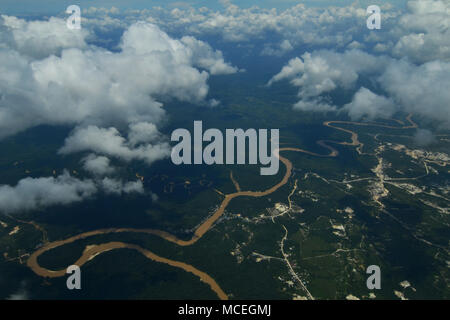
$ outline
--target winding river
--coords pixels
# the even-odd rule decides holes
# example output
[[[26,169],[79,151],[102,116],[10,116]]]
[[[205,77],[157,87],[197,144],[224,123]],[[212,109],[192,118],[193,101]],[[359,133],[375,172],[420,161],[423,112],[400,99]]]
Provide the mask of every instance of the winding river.
[[[290,148],[292,147],[280,148],[276,153],[280,160],[286,166],[286,171],[281,181],[265,191],[241,191],[237,187],[237,192],[225,195],[223,200],[218,209],[205,221],[196,229],[190,240],[182,240],[171,234],[164,231],[151,229],[115,228],[107,229],[103,229],[82,233],[66,239],[46,243],[36,251],[32,253],[27,261],[27,265],[38,275],[43,277],[52,278],[62,277],[66,275],[66,269],[58,270],[50,270],[39,265],[38,260],[39,256],[48,251],[61,246],[83,239],[99,235],[118,233],[139,233],[155,235],[180,246],[189,246],[194,244],[208,232],[214,224],[223,214],[228,205],[234,198],[241,197],[252,197],[257,198],[266,196],[276,191],[287,183],[292,173],[293,166],[291,161],[280,155],[280,152],[299,152],[318,157],[337,157],[340,153],[333,147],[329,144],[334,144],[357,147],[358,153],[360,153],[363,145],[359,140],[358,134],[351,130],[335,126],[332,124],[345,124],[361,126],[374,126],[393,129],[406,129],[417,128],[417,124],[413,122],[411,114],[407,118],[409,124],[405,125],[400,120],[395,120],[401,126],[392,126],[383,124],[364,122],[334,121],[326,121],[322,125],[351,134],[351,142],[343,142],[327,140],[317,141],[317,144],[329,150],[329,154],[319,154],[299,148]],[[137,245],[120,242],[110,242],[102,244],[87,246],[82,255],[74,264],[80,267],[102,253],[117,249],[132,249],[138,251],[147,258],[157,262],[164,263],[173,267],[180,268],[187,272],[191,273],[198,277],[203,282],[209,285],[211,289],[215,292],[218,298],[222,300],[227,300],[228,296],[221,288],[214,279],[204,272],[188,264],[158,256],[152,252]]]

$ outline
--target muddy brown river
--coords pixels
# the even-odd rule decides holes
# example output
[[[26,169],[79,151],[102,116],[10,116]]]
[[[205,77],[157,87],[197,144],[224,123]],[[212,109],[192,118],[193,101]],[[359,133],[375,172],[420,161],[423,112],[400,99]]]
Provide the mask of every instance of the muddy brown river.
[[[407,117],[408,125],[403,125],[403,122],[396,120],[401,126],[393,126],[382,124],[363,122],[329,121],[324,122],[322,125],[351,134],[351,142],[342,142],[326,140],[321,140],[316,143],[329,150],[329,154],[319,154],[302,149],[288,147],[279,149],[277,155],[286,168],[286,172],[281,181],[272,187],[264,191],[240,191],[230,194],[225,195],[220,207],[202,224],[196,229],[191,239],[187,240],[182,240],[171,234],[161,230],[147,229],[119,228],[103,229],[87,232],[62,240],[47,243],[32,254],[26,264],[38,275],[43,277],[52,278],[62,277],[66,275],[66,269],[58,270],[50,270],[39,265],[38,258],[43,253],[58,247],[83,239],[98,235],[117,233],[142,233],[155,235],[180,246],[188,246],[192,245],[202,238],[204,234],[208,232],[214,224],[223,214],[228,205],[234,198],[241,197],[264,197],[276,191],[287,183],[292,173],[292,162],[278,153],[283,152],[299,152],[318,157],[337,157],[340,153],[329,144],[352,146],[356,146],[359,153],[363,145],[358,138],[358,134],[353,131],[339,127],[333,126],[333,124],[346,124],[362,126],[374,126],[395,129],[405,129],[418,128],[411,118],[412,114]],[[82,255],[74,264],[80,267],[97,256],[105,252],[118,249],[130,249],[138,251],[147,258],[156,262],[163,263],[173,267],[179,268],[196,276],[203,282],[209,285],[212,291],[214,291],[219,299],[224,300],[228,299],[227,295],[213,278],[206,273],[197,269],[193,266],[185,263],[161,257],[148,250],[136,245],[122,242],[110,242],[102,244],[87,246]]]

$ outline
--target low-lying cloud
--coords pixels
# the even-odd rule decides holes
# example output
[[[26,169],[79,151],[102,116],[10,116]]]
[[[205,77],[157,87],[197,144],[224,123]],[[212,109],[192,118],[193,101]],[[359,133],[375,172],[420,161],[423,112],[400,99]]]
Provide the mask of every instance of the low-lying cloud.
[[[422,146],[427,146],[432,144],[436,142],[437,140],[435,136],[430,130],[424,129],[417,129],[416,133],[414,135],[414,141],[417,145]]]
[[[7,185],[0,186],[0,211],[7,213],[14,213],[22,211],[26,211],[39,208],[43,208],[54,205],[64,205],[79,202],[91,196],[97,192],[97,188],[94,182],[90,180],[80,180],[71,176],[67,171],[61,175],[57,177],[27,178],[20,180],[17,185],[12,187]]]
[[[154,161],[163,159],[170,156],[170,146],[168,142],[157,142],[152,144],[154,137],[146,137],[148,142],[137,145],[138,141],[136,135],[135,127],[131,127],[128,140],[122,136],[118,130],[114,127],[106,128],[100,128],[96,126],[89,126],[87,127],[77,127],[74,131],[66,140],[64,145],[59,152],[61,154],[67,154],[87,151],[117,158],[127,162],[134,160],[140,160],[144,161],[148,164],[152,164]]]
[[[19,213],[34,210],[44,209],[51,206],[60,205],[67,205],[80,202],[87,199],[91,198],[100,192],[107,194],[119,195],[135,193],[136,194],[143,194],[145,191],[141,180],[125,182],[121,180],[107,177],[99,179],[79,179],[70,175],[66,170],[64,173],[56,177],[26,178],[22,179],[14,186],[4,185],[0,185],[0,212],[10,214]]]
[[[289,80],[292,85],[299,87],[299,101],[294,105],[294,109],[305,111],[336,111],[347,112],[352,119],[358,120],[364,117],[372,119],[379,117],[389,117],[399,111],[415,114],[436,122],[443,128],[450,128],[450,109],[448,105],[450,98],[450,91],[445,88],[450,88],[450,62],[437,60],[418,65],[414,64],[404,59],[400,60],[386,56],[377,56],[355,49],[341,53],[328,50],[322,50],[304,54],[301,58],[294,58],[276,75],[270,80],[269,85],[282,80]],[[325,95],[336,89],[355,90],[352,102],[339,108],[329,102]],[[383,93],[377,94],[367,88],[358,85],[361,78],[371,78]]]
[[[28,178],[20,180],[16,186],[0,186],[0,211],[10,213],[78,202],[90,197],[101,191],[110,194],[144,193],[142,181],[128,182],[109,177],[115,173],[115,168],[110,165],[110,158],[128,162],[136,160],[151,164],[170,155],[169,145],[166,138],[159,132],[158,127],[166,118],[162,102],[172,99],[207,106],[220,103],[215,99],[207,100],[209,89],[207,82],[210,75],[231,74],[240,70],[225,61],[221,52],[213,49],[210,45],[191,36],[175,40],[153,23],[145,22],[136,22],[127,27],[123,34],[117,51],[112,51],[89,44],[89,28],[76,31],[67,29],[65,19],[52,18],[47,21],[29,21],[2,15],[0,22],[0,139],[39,125],[68,125],[74,128],[59,153],[63,155],[72,153],[85,152],[89,154],[81,160],[84,171],[93,175],[94,179],[81,180],[71,176],[67,172],[57,177]]]

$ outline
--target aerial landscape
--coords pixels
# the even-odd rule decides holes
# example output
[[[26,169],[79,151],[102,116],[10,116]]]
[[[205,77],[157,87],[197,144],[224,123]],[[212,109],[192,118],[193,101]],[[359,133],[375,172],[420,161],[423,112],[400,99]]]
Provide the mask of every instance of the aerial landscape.
[[[0,300],[82,299],[227,300],[450,300],[450,3],[444,0],[354,1],[145,1],[137,0],[59,1],[4,0],[0,4],[0,239]]]

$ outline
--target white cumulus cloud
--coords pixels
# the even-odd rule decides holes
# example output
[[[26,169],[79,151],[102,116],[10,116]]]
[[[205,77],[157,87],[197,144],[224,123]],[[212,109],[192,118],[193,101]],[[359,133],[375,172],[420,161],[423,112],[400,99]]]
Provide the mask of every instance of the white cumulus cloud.
[[[81,201],[91,196],[97,192],[97,188],[91,180],[80,180],[71,176],[68,171],[57,177],[27,178],[20,180],[16,186],[0,185],[0,212],[11,213],[15,213],[21,211],[26,211],[39,208],[43,208],[54,205],[65,205]]]
[[[170,156],[170,147],[167,142],[163,142],[154,144],[148,143],[135,146],[136,140],[135,134],[130,136],[134,139],[131,142],[124,138],[117,129],[113,127],[107,128],[100,128],[96,126],[90,126],[86,127],[77,127],[74,131],[66,140],[64,146],[58,151],[62,154],[67,154],[86,151],[93,152],[104,155],[115,157],[128,162],[134,160],[142,160],[150,164],[157,160]]]
[[[379,118],[389,118],[397,111],[395,103],[390,99],[380,95],[377,95],[367,88],[361,87],[355,94],[351,103],[345,105],[341,110],[346,111],[352,120],[359,120],[365,117],[370,120],[373,120]]]
[[[114,173],[115,169],[110,165],[110,159],[104,156],[98,156],[94,154],[91,154],[86,157],[82,159],[83,165],[84,170],[85,170],[95,175],[108,175]]]
[[[94,195],[100,190],[113,194],[144,193],[142,181],[124,182],[107,177],[99,180],[98,176],[112,175],[115,169],[110,166],[110,157],[125,161],[139,160],[151,164],[170,155],[170,149],[166,139],[157,128],[166,119],[163,102],[172,99],[206,106],[213,100],[207,99],[209,88],[207,82],[211,74],[229,74],[239,71],[224,60],[222,53],[204,42],[191,37],[174,39],[154,24],[147,22],[135,22],[126,28],[116,51],[112,51],[89,44],[87,39],[92,36],[86,28],[78,31],[68,30],[64,19],[51,18],[47,21],[29,21],[2,15],[0,22],[0,139],[39,125],[68,125],[74,128],[60,150],[61,154],[84,152],[91,154],[82,160],[83,168],[95,176],[95,180],[79,180],[66,173],[58,177],[27,178],[20,180],[16,186],[0,186],[0,212],[14,212],[43,208],[53,205],[74,203]],[[118,10],[103,11],[104,15],[118,15]]]
[[[436,122],[443,128],[450,128],[450,110],[449,106],[450,96],[450,66],[449,62],[437,60],[418,65],[403,59],[399,60],[385,56],[376,56],[357,50],[352,50],[341,53],[327,50],[322,50],[311,53],[306,53],[300,58],[293,59],[276,75],[272,78],[269,84],[288,79],[292,85],[299,87],[299,94],[300,101],[293,105],[295,109],[306,111],[330,111],[337,110],[337,107],[330,104],[323,96],[336,89],[354,89],[355,93],[352,102],[344,106],[339,110],[347,112],[351,118],[358,119],[365,117],[371,118],[392,116],[396,111],[402,111],[414,114]],[[371,77],[371,79],[384,93],[379,95],[364,87],[358,87],[358,79]]]

